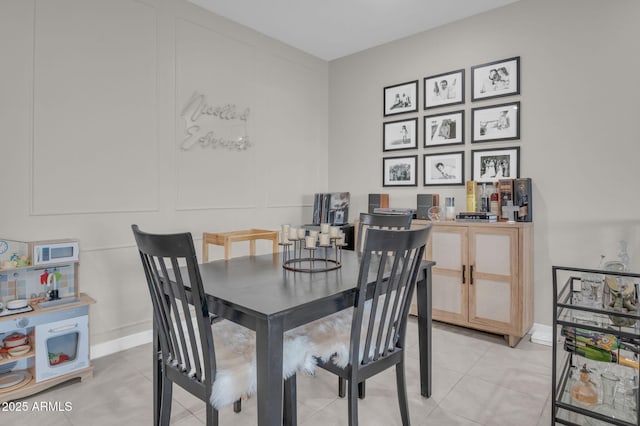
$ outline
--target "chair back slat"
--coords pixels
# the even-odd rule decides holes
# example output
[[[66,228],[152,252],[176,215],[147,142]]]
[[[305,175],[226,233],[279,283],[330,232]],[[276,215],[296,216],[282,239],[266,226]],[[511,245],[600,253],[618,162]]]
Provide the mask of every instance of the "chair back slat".
[[[427,240],[431,229],[430,225],[425,228],[414,230],[392,230],[370,229],[366,234],[358,282],[358,289],[351,331],[351,359],[361,359],[360,365],[365,365],[383,358],[403,348],[407,320],[411,299],[416,283]]]
[[[189,379],[194,379],[209,389],[215,376],[215,353],[208,309],[192,238],[190,233],[163,235],[150,234],[140,231],[136,224],[132,227],[145,273],[153,307],[154,320],[158,334],[164,368],[169,368]]]
[[[412,215],[408,214],[404,215],[396,215],[368,213],[360,213],[358,227],[357,240],[355,248],[356,252],[361,253],[362,251],[366,233],[368,229],[409,229],[412,222]]]

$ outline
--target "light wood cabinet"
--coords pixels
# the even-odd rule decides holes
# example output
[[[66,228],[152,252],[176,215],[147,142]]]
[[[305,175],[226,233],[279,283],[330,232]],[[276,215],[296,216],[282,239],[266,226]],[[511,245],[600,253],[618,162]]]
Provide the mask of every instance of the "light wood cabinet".
[[[433,319],[435,320],[508,336],[509,345],[513,347],[529,331],[533,321],[532,233],[533,227],[531,223],[478,223],[434,222],[425,257],[436,262],[432,271]],[[418,226],[429,222],[414,220],[413,225]]]

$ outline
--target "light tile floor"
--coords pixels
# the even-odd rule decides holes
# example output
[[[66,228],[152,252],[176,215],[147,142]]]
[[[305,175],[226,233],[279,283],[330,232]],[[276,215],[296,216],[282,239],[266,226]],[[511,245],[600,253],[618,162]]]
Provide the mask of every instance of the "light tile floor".
[[[463,426],[491,425],[546,426],[551,424],[551,348],[529,342],[526,337],[514,348],[509,348],[503,337],[434,322],[433,396],[427,400],[419,395],[418,365],[417,322],[411,317],[407,339],[407,381],[412,425]],[[111,425],[152,425],[152,397],[151,346],[145,345],[95,360],[94,378],[83,382],[73,381],[25,399],[29,408],[26,412],[0,412],[0,424],[27,426],[57,425],[90,426]],[[347,401],[337,397],[337,378],[329,373],[319,370],[315,377],[298,376],[298,424],[305,426],[347,425]],[[400,426],[394,370],[389,370],[368,381],[366,398],[359,401],[360,424],[364,426]],[[179,426],[203,425],[205,420],[204,403],[174,385],[174,401],[172,411],[172,424]],[[243,402],[242,413],[234,414],[230,406],[220,412],[220,425],[257,425],[256,397]],[[69,411],[33,411],[33,404],[44,401],[72,404]]]

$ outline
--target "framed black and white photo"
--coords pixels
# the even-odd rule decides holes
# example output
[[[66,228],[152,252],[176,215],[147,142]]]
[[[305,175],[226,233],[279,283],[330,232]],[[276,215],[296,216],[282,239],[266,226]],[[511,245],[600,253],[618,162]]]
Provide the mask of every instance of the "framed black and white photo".
[[[464,104],[464,82],[465,70],[462,69],[424,78],[424,110],[447,105]]]
[[[464,151],[452,152],[433,154],[424,154],[424,186],[460,185],[464,185],[465,180],[464,167]]]
[[[460,110],[446,113],[424,116],[424,148],[448,145],[464,144],[464,110]]]
[[[472,143],[508,140],[520,139],[520,101],[511,103],[475,108],[472,109]]]
[[[472,150],[472,180],[482,183],[492,183],[502,179],[510,179],[519,178],[519,157],[520,147],[510,147],[508,148],[478,150]]]
[[[383,123],[383,152],[389,151],[411,149],[417,149],[417,132],[418,118],[411,118],[413,119],[400,120]]]
[[[383,158],[383,187],[406,186],[417,186],[417,181],[416,177],[417,171],[417,155],[412,156],[396,157],[391,157]]]
[[[386,87],[384,89],[384,117],[388,116],[418,111],[418,80],[408,82]]]
[[[486,99],[520,94],[520,56],[511,58],[500,60],[471,67],[472,101],[476,101]]]

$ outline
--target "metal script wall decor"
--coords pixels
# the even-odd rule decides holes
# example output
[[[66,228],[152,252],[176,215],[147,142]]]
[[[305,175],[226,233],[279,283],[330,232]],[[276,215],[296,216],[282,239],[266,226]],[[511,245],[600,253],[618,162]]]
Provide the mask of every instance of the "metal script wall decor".
[[[208,104],[204,94],[194,92],[180,115],[186,122],[185,137],[181,142],[180,149],[187,151],[196,146],[216,148],[224,148],[236,151],[242,151],[252,147],[247,131],[247,124],[250,113],[250,108],[240,109],[234,104],[226,104],[222,106],[215,106]],[[220,121],[227,123],[226,130],[239,130],[240,135],[220,135],[219,127]]]

